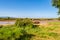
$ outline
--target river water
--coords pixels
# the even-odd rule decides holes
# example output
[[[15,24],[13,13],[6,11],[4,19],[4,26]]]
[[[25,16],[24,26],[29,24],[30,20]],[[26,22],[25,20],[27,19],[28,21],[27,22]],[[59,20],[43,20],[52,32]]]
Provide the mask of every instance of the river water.
[[[12,21],[8,22],[9,21],[0,21],[0,25],[7,24],[14,24],[16,22]]]
[[[0,21],[0,25],[7,24],[15,24],[15,21]],[[53,21],[40,21],[40,24],[47,24],[49,22],[53,22]],[[55,20],[54,23],[55,22],[56,22]],[[59,21],[57,21],[57,22],[58,22]]]

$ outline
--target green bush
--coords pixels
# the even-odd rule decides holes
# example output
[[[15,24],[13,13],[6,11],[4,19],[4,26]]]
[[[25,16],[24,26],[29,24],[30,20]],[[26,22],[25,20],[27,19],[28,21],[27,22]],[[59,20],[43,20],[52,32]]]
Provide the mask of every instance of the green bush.
[[[27,18],[23,19],[17,19],[15,25],[16,26],[22,27],[23,26],[32,26],[33,24],[32,20],[31,20]]]
[[[15,27],[2,27],[4,28],[0,28],[0,40],[15,40],[15,39],[20,37],[20,36],[24,34],[21,32],[21,28]]]

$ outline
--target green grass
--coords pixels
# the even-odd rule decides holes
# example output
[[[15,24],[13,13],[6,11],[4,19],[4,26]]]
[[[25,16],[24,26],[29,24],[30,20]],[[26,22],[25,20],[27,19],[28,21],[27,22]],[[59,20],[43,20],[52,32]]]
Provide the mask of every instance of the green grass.
[[[36,27],[30,26],[31,25],[21,27],[19,26],[1,26],[0,31],[0,40],[60,40],[60,32],[59,34],[60,30],[60,26],[57,25],[60,25],[60,23],[58,22],[53,22],[48,24],[53,25],[51,26],[46,27],[42,26],[38,27],[40,26]]]
[[[60,25],[60,22],[49,22],[50,25]]]

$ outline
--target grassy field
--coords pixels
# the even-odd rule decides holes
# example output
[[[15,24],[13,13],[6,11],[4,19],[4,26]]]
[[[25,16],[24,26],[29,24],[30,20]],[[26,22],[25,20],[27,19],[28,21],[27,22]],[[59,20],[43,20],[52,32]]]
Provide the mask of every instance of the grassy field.
[[[43,25],[37,26],[33,26],[31,23],[31,21],[24,20],[22,21],[18,20],[15,25],[10,25],[4,26],[0,26],[0,40],[60,40],[60,22],[49,22],[47,26]],[[23,24],[24,24],[24,25],[23,26]]]
[[[50,22],[48,27],[42,26],[41,26],[34,28],[30,29],[30,27],[27,31],[28,33],[36,35],[33,37],[32,38],[31,40],[60,40],[60,23],[58,22]]]

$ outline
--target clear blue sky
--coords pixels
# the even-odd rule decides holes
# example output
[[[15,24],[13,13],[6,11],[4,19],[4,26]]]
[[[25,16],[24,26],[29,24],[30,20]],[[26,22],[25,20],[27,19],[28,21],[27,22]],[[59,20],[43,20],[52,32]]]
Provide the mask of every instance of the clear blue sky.
[[[15,17],[26,17],[30,18],[28,17],[33,18],[54,18],[59,16],[57,14],[58,10],[56,8],[52,7],[51,0],[0,0],[0,17],[4,16]]]

